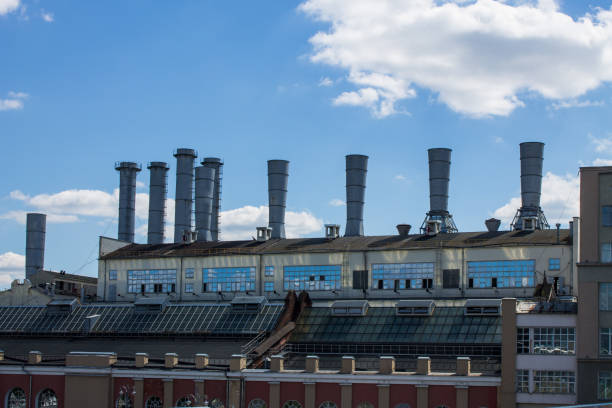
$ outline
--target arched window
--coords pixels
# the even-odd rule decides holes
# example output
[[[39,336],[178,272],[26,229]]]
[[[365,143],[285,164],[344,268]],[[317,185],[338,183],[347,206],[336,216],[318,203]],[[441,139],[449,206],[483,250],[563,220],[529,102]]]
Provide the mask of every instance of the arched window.
[[[133,408],[133,402],[130,395],[128,393],[124,392],[120,392],[115,405],[116,408]]]
[[[39,395],[37,399],[37,408],[58,408],[58,404],[56,395],[54,391],[50,389],[44,389]]]
[[[301,404],[297,401],[293,400],[287,400],[282,407],[283,408],[302,408]]]
[[[20,388],[14,388],[9,392],[7,399],[7,408],[26,408],[26,398],[25,391]]]
[[[337,408],[337,404],[331,401],[325,401],[320,404],[319,408]]]
[[[145,408],[162,408],[163,406],[162,402],[160,398],[156,396],[152,396],[146,401]]]
[[[186,396],[179,399],[176,404],[177,407],[191,407],[193,404],[192,398]]]
[[[371,403],[367,402],[360,402],[357,406],[357,408],[374,408],[374,407]]]
[[[254,399],[250,401],[248,405],[248,408],[267,408],[266,402],[261,399]]]
[[[213,408],[224,408],[224,405],[222,401],[218,398],[215,398],[211,401],[211,405],[209,405]]]

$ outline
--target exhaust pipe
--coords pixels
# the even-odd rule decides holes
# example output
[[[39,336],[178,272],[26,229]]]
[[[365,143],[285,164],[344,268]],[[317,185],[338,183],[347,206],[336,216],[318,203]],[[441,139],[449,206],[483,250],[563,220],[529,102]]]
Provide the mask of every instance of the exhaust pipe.
[[[345,236],[363,236],[364,232],[363,219],[365,196],[368,156],[355,154],[346,156],[346,186],[347,220],[345,231]]]
[[[435,224],[435,231],[439,228],[439,232],[446,233],[451,233],[458,232],[457,228],[451,215],[448,210],[448,205],[450,174],[451,154],[452,150],[447,148],[433,148],[428,149],[429,171],[430,209],[426,216],[421,228],[421,232],[427,232],[432,230],[432,225]]]
[[[180,148],[175,151],[174,156],[177,160],[176,175],[175,213],[174,238],[175,243],[182,243],[185,231],[191,231],[191,218],[193,203],[193,187],[194,161],[197,156],[196,150],[184,148]]]
[[[269,206],[269,227],[271,230],[271,238],[276,239],[283,239],[286,237],[285,232],[285,215],[288,179],[288,172],[289,162],[285,160],[268,160],[268,184]]]
[[[520,144],[521,176],[521,192],[522,206],[517,212],[513,221],[512,226],[514,230],[529,230],[550,228],[540,205],[543,162],[543,155],[544,143],[538,142],[525,142]]]
[[[25,266],[25,278],[29,279],[44,268],[45,237],[46,235],[46,215],[38,213],[28,213],[26,223],[26,243]]]
[[[165,210],[165,205],[167,193],[167,172],[169,169],[167,163],[163,162],[150,162],[147,168],[150,170],[149,201],[148,228],[147,244],[162,244],[164,240]]]
[[[223,163],[221,158],[209,157],[204,159],[201,163],[204,167],[210,167],[215,169],[215,183],[213,195],[213,211],[211,221],[211,235],[212,241],[218,241],[220,233],[219,220],[221,204],[221,191],[222,185]]]
[[[141,171],[141,165],[133,162],[119,162],[115,164],[115,168],[120,174],[119,209],[118,232],[118,239],[122,241],[134,243],[135,219],[135,209],[136,181],[137,173]]]
[[[215,168],[201,166],[195,168],[195,217],[197,236],[197,241],[204,242],[212,240],[211,229],[211,225],[213,210],[213,205],[215,178]]]

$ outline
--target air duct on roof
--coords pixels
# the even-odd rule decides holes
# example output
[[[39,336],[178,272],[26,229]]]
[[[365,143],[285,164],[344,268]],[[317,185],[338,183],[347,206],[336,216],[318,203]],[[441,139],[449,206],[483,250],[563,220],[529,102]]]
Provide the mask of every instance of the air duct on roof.
[[[167,191],[167,177],[168,165],[164,162],[150,162],[147,168],[150,170],[149,201],[148,228],[148,244],[162,244],[164,240],[165,206]]]
[[[222,184],[223,164],[221,158],[209,157],[204,159],[201,163],[204,167],[211,167],[215,169],[215,182],[213,202],[213,211],[211,221],[211,236],[213,241],[218,241],[220,233],[219,222],[221,203]]]
[[[197,156],[196,150],[184,148],[178,148],[174,154],[177,160],[176,175],[175,213],[174,240],[175,243],[182,242],[185,235],[185,231],[191,231],[191,218],[193,202],[193,187],[194,161]]]
[[[26,221],[26,237],[25,270],[25,277],[28,279],[43,269],[44,265],[45,238],[46,234],[46,215],[38,213],[28,213]]]
[[[458,231],[451,215],[448,210],[448,204],[451,156],[452,150],[447,148],[434,148],[428,149],[429,169],[430,203],[430,209],[426,216],[421,228],[421,233],[427,233],[431,221],[440,221],[440,228],[439,232],[446,233],[453,233]]]
[[[515,230],[533,230],[548,229],[549,225],[543,212],[540,206],[544,143],[538,142],[525,142],[520,144],[521,176],[521,189],[522,207],[517,212],[511,226]]]
[[[285,160],[268,160],[268,182],[269,204],[269,228],[271,228],[271,238],[276,239],[285,239],[285,213],[287,192],[288,180],[288,172],[289,162]]]
[[[409,224],[398,224],[396,227],[400,236],[405,237],[409,236],[410,231],[411,229],[411,225]]]
[[[498,230],[500,226],[501,222],[499,219],[493,218],[489,218],[491,219],[487,219],[485,222],[486,227],[489,232],[493,232],[498,231]]]
[[[365,195],[367,167],[368,161],[368,155],[346,155],[346,184],[347,222],[345,230],[345,236],[364,236],[363,218]]]
[[[115,164],[115,169],[120,172],[119,210],[118,231],[118,239],[127,242],[134,242],[135,220],[135,209],[136,181],[137,173],[141,171],[141,165],[133,162],[120,162]]]
[[[212,241],[211,229],[211,225],[213,210],[213,205],[215,178],[215,168],[201,166],[195,168],[195,219],[197,235],[197,241]]]

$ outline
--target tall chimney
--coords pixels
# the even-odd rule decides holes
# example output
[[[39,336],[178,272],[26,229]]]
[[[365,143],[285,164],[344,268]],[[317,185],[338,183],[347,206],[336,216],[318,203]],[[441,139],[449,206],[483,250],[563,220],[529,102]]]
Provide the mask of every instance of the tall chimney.
[[[221,204],[222,181],[223,167],[223,163],[220,158],[208,157],[203,160],[201,164],[205,167],[210,167],[215,169],[215,183],[213,199],[213,211],[211,221],[211,236],[213,241],[218,241],[220,229],[219,226],[219,220]]]
[[[445,148],[432,148],[428,149],[429,171],[430,209],[421,228],[422,232],[427,229],[427,223],[433,221],[440,222],[440,232],[446,233],[457,232],[457,228],[451,215],[448,210],[449,183],[450,179],[451,149]]]
[[[46,234],[46,215],[38,213],[27,213],[26,230],[25,277],[28,279],[43,269],[44,265],[45,236]]]
[[[118,232],[118,239],[127,242],[134,242],[135,220],[135,209],[136,181],[137,173],[141,171],[141,165],[133,162],[120,162],[115,164],[115,168],[120,174],[119,209]]]
[[[150,170],[149,201],[148,228],[148,244],[159,244],[163,243],[164,239],[165,211],[165,205],[167,193],[167,177],[168,165],[164,162],[149,162],[148,169]]]
[[[191,219],[193,203],[193,188],[194,166],[194,161],[197,156],[196,150],[185,148],[178,148],[174,154],[177,160],[176,175],[175,213],[174,238],[174,242],[178,243],[183,241],[183,237],[185,230],[191,230]]]
[[[215,176],[216,170],[211,167],[200,166],[195,168],[195,219],[197,235],[197,241],[212,241],[211,229],[211,225],[213,210],[214,188],[215,182]]]
[[[287,192],[288,180],[288,172],[289,162],[285,160],[268,160],[268,182],[269,204],[269,227],[271,230],[271,238],[276,239],[283,239],[286,237],[285,232],[285,213]]]
[[[367,167],[368,161],[368,156],[355,154],[346,156],[346,187],[347,221],[345,231],[345,236],[364,236],[363,218],[365,195]]]
[[[543,155],[544,143],[538,142],[525,142],[520,144],[521,176],[521,192],[522,206],[517,212],[512,224],[513,230],[534,229],[539,229],[550,228],[540,206],[543,162]]]

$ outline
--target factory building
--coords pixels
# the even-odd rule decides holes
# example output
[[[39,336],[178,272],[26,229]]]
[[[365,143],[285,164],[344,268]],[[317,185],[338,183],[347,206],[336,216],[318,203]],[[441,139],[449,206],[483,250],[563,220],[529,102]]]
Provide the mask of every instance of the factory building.
[[[582,342],[592,346],[581,331],[586,325],[596,339],[598,329],[575,302],[583,285],[576,263],[584,263],[585,246],[594,235],[574,217],[568,229],[550,228],[540,205],[543,144],[521,143],[521,204],[508,232],[499,230],[500,220],[487,219],[485,232],[461,232],[448,207],[451,149],[429,149],[430,207],[418,232],[401,223],[396,235],[366,236],[363,220],[368,156],[346,156],[346,224],[343,236],[339,225],[327,225],[324,237],[287,239],[284,226],[289,184],[289,162],[281,160],[268,161],[269,225],[258,228],[255,240],[222,241],[219,219],[223,161],[208,157],[195,169],[196,150],[177,148],[177,202],[173,243],[163,243],[167,163],[150,162],[151,184],[148,244],[134,243],[133,214],[138,163],[122,162],[115,166],[120,173],[119,235],[117,239],[100,237],[97,303],[56,299],[42,306],[0,307],[0,392],[9,407],[138,407],[207,406],[217,408],[471,408],[542,407],[584,402],[580,389],[593,385],[578,374],[588,366],[581,358]],[[34,259],[25,263],[35,268],[45,250],[32,238]],[[586,281],[591,298],[580,302],[596,302],[598,292]]]

